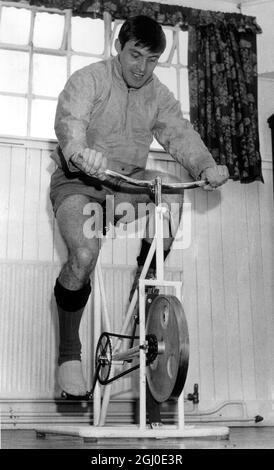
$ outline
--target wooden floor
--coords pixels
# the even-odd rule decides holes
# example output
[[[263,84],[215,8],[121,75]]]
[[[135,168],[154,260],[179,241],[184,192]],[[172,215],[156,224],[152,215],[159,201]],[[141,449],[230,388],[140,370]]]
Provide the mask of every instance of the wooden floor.
[[[111,439],[103,439],[96,442],[86,442],[81,438],[70,436],[53,435],[49,434],[43,439],[37,438],[35,430],[2,430],[1,437],[1,441],[2,449],[101,449],[200,449],[274,449],[274,427],[235,427],[230,429],[229,439],[203,438],[194,439],[190,438],[184,439]]]

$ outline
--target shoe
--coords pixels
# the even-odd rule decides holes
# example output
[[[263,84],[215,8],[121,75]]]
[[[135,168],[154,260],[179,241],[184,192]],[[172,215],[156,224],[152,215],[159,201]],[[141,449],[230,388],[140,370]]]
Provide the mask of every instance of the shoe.
[[[77,360],[71,360],[63,363],[59,366],[58,373],[58,383],[62,391],[61,396],[63,397],[61,398],[80,400],[88,398],[89,392],[88,393],[85,380],[83,376],[82,365],[81,361]]]

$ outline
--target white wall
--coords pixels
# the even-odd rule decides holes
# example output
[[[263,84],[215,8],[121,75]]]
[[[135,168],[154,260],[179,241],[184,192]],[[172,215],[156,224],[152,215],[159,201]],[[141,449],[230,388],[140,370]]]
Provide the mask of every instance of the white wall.
[[[255,16],[259,25],[261,26],[263,33],[257,36],[258,58],[258,71],[260,74],[270,72],[274,72],[274,65],[273,42],[274,33],[273,30],[274,8],[274,0],[269,0],[268,2],[264,2],[260,5],[258,2],[253,5],[244,5],[242,9],[243,14]]]
[[[191,243],[185,250],[173,250],[167,264],[166,278],[183,281],[183,303],[190,330],[190,357],[189,372],[185,389],[186,393],[192,392],[194,383],[199,383],[200,395],[199,411],[226,406],[224,412],[232,419],[242,419],[246,409],[249,417],[260,413],[265,419],[264,424],[271,419],[273,392],[272,361],[274,347],[272,282],[273,276],[273,201],[272,166],[264,166],[265,185],[259,182],[243,185],[231,181],[219,191],[208,194],[202,190],[190,190],[185,195],[185,202],[191,203]],[[2,407],[5,411],[4,421],[10,422],[10,416],[17,415],[17,425],[22,423],[22,398],[34,404],[46,400],[50,403],[59,393],[55,382],[58,331],[56,311],[52,293],[55,280],[61,265],[67,254],[53,218],[48,195],[48,186],[53,164],[49,157],[49,150],[29,143],[26,147],[0,144],[1,207],[0,314],[1,318],[0,341],[1,370],[0,375]],[[113,331],[118,332],[123,322],[128,295],[134,272],[139,240],[108,240],[103,249],[103,263],[108,305],[111,315]],[[90,298],[81,327],[85,372],[90,382],[92,367],[93,298]],[[115,384],[113,390],[120,398],[133,396],[131,378]],[[171,160],[150,160],[151,167],[178,174],[181,170]],[[221,415],[212,413],[211,418]],[[182,172],[182,180],[187,176]],[[235,403],[239,405],[235,412]]]
[[[262,34],[257,35],[258,75],[259,73],[258,84],[258,98],[259,120],[259,128],[261,152],[263,160],[268,162],[272,162],[272,155],[271,132],[266,120],[274,113],[274,56],[273,52],[274,34],[273,24],[274,18],[274,1],[272,0],[267,2],[262,2],[262,4],[247,5],[243,7],[243,13],[251,16],[255,16],[262,29]]]

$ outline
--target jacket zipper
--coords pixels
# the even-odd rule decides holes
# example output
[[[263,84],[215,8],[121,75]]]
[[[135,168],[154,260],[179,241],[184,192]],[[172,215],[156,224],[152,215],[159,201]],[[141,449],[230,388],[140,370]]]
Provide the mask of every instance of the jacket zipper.
[[[126,133],[127,125],[128,109],[129,101],[129,97],[130,89],[128,89],[127,92],[126,103],[125,107],[124,120],[124,133]]]

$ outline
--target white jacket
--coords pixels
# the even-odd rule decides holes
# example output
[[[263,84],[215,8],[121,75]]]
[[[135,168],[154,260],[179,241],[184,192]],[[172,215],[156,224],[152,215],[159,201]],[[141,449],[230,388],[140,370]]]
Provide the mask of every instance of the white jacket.
[[[166,86],[162,84],[155,75],[140,89],[128,88],[122,76],[120,63],[117,55],[116,57],[89,65],[76,72],[71,76],[60,95],[58,102],[55,121],[55,131],[60,146],[53,152],[52,157],[60,168],[65,163],[70,171],[80,171],[70,163],[70,158],[75,152],[79,152],[88,147],[102,152],[108,159],[108,168],[126,174],[130,173],[137,168],[145,168],[151,143],[154,137],[173,158],[184,166],[196,180],[205,168],[216,166],[215,162],[199,135],[182,115],[180,104]]]

